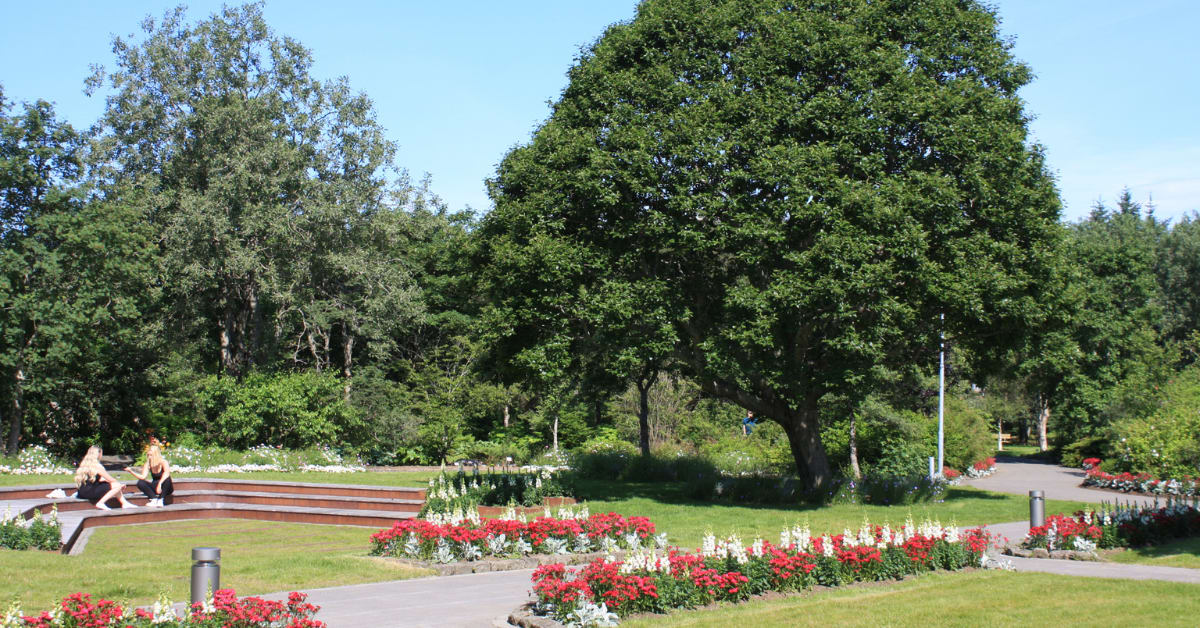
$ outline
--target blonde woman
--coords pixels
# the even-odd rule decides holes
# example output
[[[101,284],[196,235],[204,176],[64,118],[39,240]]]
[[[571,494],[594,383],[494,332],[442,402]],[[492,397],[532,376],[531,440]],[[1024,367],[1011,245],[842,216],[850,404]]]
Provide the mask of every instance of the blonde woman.
[[[173,488],[170,467],[161,452],[161,443],[153,437],[147,450],[146,460],[140,472],[128,467],[124,469],[139,479],[136,486],[148,497],[148,507],[162,507],[164,498],[173,494]]]
[[[102,452],[100,447],[93,446],[88,449],[75,474],[74,481],[77,488],[77,497],[94,502],[97,508],[103,510],[109,510],[107,503],[110,499],[118,498],[122,508],[136,508],[136,506],[128,501],[122,493],[124,485],[113,478],[102,466],[99,459]]]

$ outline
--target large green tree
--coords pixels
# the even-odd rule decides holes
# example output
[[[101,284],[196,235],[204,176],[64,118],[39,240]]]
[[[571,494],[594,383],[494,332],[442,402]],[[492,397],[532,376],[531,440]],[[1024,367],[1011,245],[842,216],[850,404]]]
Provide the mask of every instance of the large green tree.
[[[187,23],[182,7],[144,23],[141,40],[114,39],[116,62],[113,72],[98,71],[88,84],[95,89],[110,85],[96,165],[104,182],[145,190],[138,202],[159,235],[166,302],[171,306],[168,330],[179,346],[198,345],[206,363],[234,376],[283,362],[322,369],[334,364],[350,375],[354,356],[388,337],[419,314],[414,287],[402,264],[394,263],[404,232],[395,213],[406,201],[393,202],[389,175],[395,150],[377,123],[370,99],[352,91],[345,80],[322,81],[311,76],[311,53],[295,40],[274,34],[264,21],[261,3],[227,8],[198,23]]]
[[[143,317],[156,301],[150,279],[153,257],[149,234],[139,212],[128,205],[91,199],[79,186],[83,137],[55,116],[52,106],[43,101],[27,104],[14,114],[0,91],[0,374],[0,397],[7,422],[6,450],[15,453],[24,434],[53,440],[57,448],[69,447],[78,439],[109,439],[119,436],[125,426],[111,420],[117,413],[128,414],[137,394],[145,392],[142,368],[150,358]]]
[[[646,0],[632,21],[611,26],[569,72],[569,85],[531,141],[507,154],[490,188],[496,206],[479,227],[482,280],[493,302],[485,317],[498,356],[519,377],[562,377],[618,350],[601,340],[614,337],[641,349],[669,340],[672,359],[709,394],[727,399],[779,423],[787,433],[799,472],[811,489],[826,487],[832,476],[820,435],[820,400],[831,393],[862,395],[873,367],[935,361],[938,332],[982,357],[1019,340],[1037,306],[1047,251],[1057,246],[1059,202],[1039,149],[1027,143],[1027,117],[1017,91],[1031,79],[1030,70],[1012,58],[991,10],[977,2],[960,0],[849,0],[797,3],[780,0]],[[596,325],[597,310],[613,309],[621,296],[643,321],[641,335]]]

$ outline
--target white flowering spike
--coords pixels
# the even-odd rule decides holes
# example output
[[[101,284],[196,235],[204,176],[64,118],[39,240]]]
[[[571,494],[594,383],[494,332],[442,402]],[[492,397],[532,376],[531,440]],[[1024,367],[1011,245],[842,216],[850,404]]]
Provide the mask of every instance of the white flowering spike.
[[[9,606],[0,620],[0,627],[5,628],[20,628],[26,625],[22,617],[22,613],[19,603],[14,600]]]

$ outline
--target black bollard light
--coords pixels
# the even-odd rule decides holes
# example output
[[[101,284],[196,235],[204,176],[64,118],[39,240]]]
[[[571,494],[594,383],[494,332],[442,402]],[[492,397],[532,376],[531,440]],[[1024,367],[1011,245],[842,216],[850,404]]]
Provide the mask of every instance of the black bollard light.
[[[1039,527],[1045,525],[1044,504],[1044,492],[1040,490],[1029,490],[1030,504],[1030,528]]]
[[[194,562],[191,571],[191,603],[204,602],[210,592],[214,592],[220,588],[219,580],[220,574],[220,549],[215,547],[200,547],[192,549],[192,558]]]

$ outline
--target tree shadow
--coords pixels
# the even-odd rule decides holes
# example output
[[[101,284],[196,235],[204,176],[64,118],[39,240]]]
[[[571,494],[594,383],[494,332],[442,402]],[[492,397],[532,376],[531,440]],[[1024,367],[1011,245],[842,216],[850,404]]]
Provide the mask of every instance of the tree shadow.
[[[583,501],[598,501],[621,500],[640,498],[664,504],[686,506],[731,507],[768,510],[788,510],[802,513],[821,509],[830,505],[826,503],[794,501],[782,501],[773,502],[700,499],[688,494],[688,485],[684,482],[631,482],[581,479],[576,481],[576,497]],[[948,502],[963,500],[986,500],[1005,501],[1011,496],[981,490],[958,487],[948,487],[939,501]],[[906,504],[861,504],[872,506],[918,506],[931,501]]]

